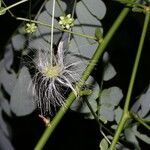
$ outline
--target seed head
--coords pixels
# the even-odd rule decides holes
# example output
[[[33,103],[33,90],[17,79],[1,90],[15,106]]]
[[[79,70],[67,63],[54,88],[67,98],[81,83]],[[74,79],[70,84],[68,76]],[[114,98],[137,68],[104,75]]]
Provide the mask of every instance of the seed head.
[[[35,65],[37,69],[37,72],[33,78],[33,85],[34,83],[33,89],[33,93],[34,93],[37,104],[41,111],[41,115],[46,115],[47,113],[51,113],[51,108],[52,104],[56,109],[56,106],[61,106],[65,103],[64,102],[68,89],[71,89],[77,97],[77,91],[74,85],[76,81],[79,81],[80,77],[79,73],[78,75],[79,70],[79,66],[80,62],[71,61],[74,59],[69,59],[69,62],[66,58],[66,56],[65,51],[63,47],[64,43],[63,41],[60,41],[56,55],[53,55],[53,64],[51,64],[51,59],[50,55],[48,51],[38,51],[35,61]]]

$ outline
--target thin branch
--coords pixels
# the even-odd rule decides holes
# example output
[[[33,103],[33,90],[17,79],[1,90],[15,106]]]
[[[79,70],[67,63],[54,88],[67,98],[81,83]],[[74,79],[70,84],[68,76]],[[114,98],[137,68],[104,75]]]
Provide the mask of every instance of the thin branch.
[[[141,118],[136,114],[132,112],[131,114],[130,112],[131,117],[132,117],[142,125],[149,130],[150,130],[150,126],[146,124],[142,118]]]
[[[143,28],[139,44],[136,57],[132,72],[130,81],[127,94],[125,101],[124,109],[123,114],[120,121],[114,137],[112,143],[110,147],[110,150],[114,150],[117,142],[118,142],[119,138],[125,124],[130,117],[129,110],[129,105],[131,98],[132,93],[135,80],[138,67],[141,54],[143,47],[146,34],[146,32],[147,30],[150,17],[150,12],[148,9],[146,12]]]
[[[16,6],[28,1],[29,0],[22,0],[18,2],[11,5],[7,7],[2,10],[1,9],[1,13],[6,11]]]
[[[61,31],[66,32],[79,36],[91,39],[97,40],[97,38],[96,37],[83,34],[75,32],[74,32],[67,30],[54,26],[55,27],[53,28]],[[51,28],[52,26],[50,24],[44,23],[40,21],[32,20],[24,18],[18,17],[14,18],[18,20],[25,21],[35,23],[41,25]],[[102,42],[102,39],[101,40]]]
[[[102,55],[106,47],[114,34],[124,19],[128,13],[129,12],[129,8],[124,8],[121,12],[119,16],[118,16],[116,20],[110,29],[102,42],[101,42],[96,50],[95,54],[93,55],[91,63],[88,65],[81,78],[81,81],[83,82],[79,82],[77,85],[78,89],[80,90],[83,85],[84,85],[85,81],[86,81],[93,70],[96,63],[98,62]],[[35,147],[34,150],[41,150],[44,146],[50,136],[62,118],[69,108],[71,104],[72,104],[76,97],[73,92],[71,92],[66,100],[65,104],[65,108],[63,105],[60,109],[54,118],[51,123],[51,126],[46,128],[44,132],[39,141]]]
[[[110,133],[112,135],[114,134],[111,132],[105,127],[104,126],[100,121],[97,114],[95,113],[92,107],[86,98],[85,101],[92,114],[93,115],[95,120],[96,120],[100,127],[100,131],[101,133],[108,142],[110,144],[111,144],[109,140],[105,134],[102,130],[103,127],[108,133]]]

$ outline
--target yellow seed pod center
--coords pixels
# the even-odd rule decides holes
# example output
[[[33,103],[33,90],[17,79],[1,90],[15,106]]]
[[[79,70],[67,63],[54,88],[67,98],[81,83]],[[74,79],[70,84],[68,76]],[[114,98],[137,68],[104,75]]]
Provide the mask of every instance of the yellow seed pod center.
[[[50,78],[59,76],[60,74],[60,68],[57,64],[56,66],[46,66],[43,71],[43,72],[46,76]]]

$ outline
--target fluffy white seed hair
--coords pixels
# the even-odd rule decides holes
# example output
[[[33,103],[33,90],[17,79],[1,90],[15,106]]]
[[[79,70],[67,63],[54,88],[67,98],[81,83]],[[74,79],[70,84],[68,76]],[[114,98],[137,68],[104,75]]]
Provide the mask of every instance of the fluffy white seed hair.
[[[38,107],[41,111],[41,115],[46,115],[47,113],[51,113],[51,106],[53,105],[54,109],[57,106],[62,106],[64,103],[68,89],[71,89],[77,97],[77,95],[78,91],[76,91],[75,86],[75,82],[80,80],[79,69],[80,71],[81,62],[79,61],[76,62],[72,56],[68,54],[66,53],[65,49],[66,41],[66,37],[65,40],[63,39],[60,41],[58,46],[57,53],[54,55],[53,53],[53,64],[51,64],[51,59],[50,55],[48,51],[40,51],[42,50],[37,51],[36,59],[35,59],[34,63],[36,67],[37,71],[33,78],[33,93],[35,96],[36,102]],[[67,58],[65,55],[69,55]],[[68,37],[67,40],[68,42]]]

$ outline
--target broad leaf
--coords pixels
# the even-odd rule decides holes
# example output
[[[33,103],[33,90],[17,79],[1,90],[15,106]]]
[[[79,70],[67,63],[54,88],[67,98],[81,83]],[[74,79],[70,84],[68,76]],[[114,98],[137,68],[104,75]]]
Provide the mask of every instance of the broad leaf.
[[[115,120],[117,123],[118,125],[121,118],[123,111],[120,107],[119,105],[116,110],[115,108]]]
[[[62,1],[56,1],[55,6],[55,17],[59,17],[62,16],[66,9],[66,4]],[[48,13],[51,14],[52,14],[53,2],[54,1],[49,0],[46,4],[45,6]]]
[[[101,105],[100,110],[100,117],[101,121],[102,119],[110,121],[113,121],[114,119],[114,107],[110,107],[103,105]]]
[[[17,35],[13,35],[11,39],[14,50],[19,51],[19,50],[23,50],[23,49],[25,45],[24,46],[25,42],[25,38],[24,35],[20,34],[15,34]]]
[[[102,2],[104,1],[98,0],[82,0],[83,4],[87,7],[91,14],[98,18],[98,19],[102,19],[106,13],[106,7],[104,3]]]
[[[116,74],[116,73],[115,69],[111,63],[108,63],[105,67],[104,71],[104,75],[103,80],[106,81],[107,81],[113,78]]]
[[[4,67],[5,66],[3,66],[0,71],[0,84],[4,87],[5,91],[9,94],[11,94],[13,89],[16,82],[16,76],[15,72],[12,71],[8,73]],[[0,62],[2,65],[3,63],[3,61]]]
[[[79,21],[75,22],[75,27],[73,27],[73,31],[76,31],[77,26],[78,27],[82,28],[83,34],[85,34],[93,36],[95,35],[95,30],[98,26],[100,29],[101,25],[101,24],[99,20],[98,20],[92,15],[91,14],[87,8],[82,2],[78,2],[76,7],[77,19]],[[87,39],[91,42],[95,42],[92,40],[91,40]],[[101,29],[102,31],[102,28]]]
[[[0,93],[0,106],[3,111],[9,116],[11,116],[11,112],[10,105],[7,99],[6,100],[1,92]]]
[[[150,112],[150,85],[146,92],[141,95],[139,99],[138,98],[132,107],[131,110],[136,113],[138,113],[139,116],[143,118]]]
[[[150,144],[150,137],[146,135],[141,133],[137,130],[137,126],[135,126],[137,125],[133,126],[132,131],[134,132],[135,136],[139,138],[141,140],[148,144]]]
[[[4,65],[7,70],[11,70],[11,66],[14,60],[13,49],[11,44],[8,44],[5,49],[4,60]]]
[[[0,127],[0,149],[3,150],[14,150],[14,149],[11,143],[9,138],[8,137],[4,135],[3,131],[2,131]]]
[[[108,150],[108,146],[109,148],[107,140],[104,138],[103,138],[100,143],[99,148],[100,146],[100,150]]]
[[[82,58],[86,60],[89,60],[93,55],[98,45],[97,42],[96,42],[92,40],[92,43],[89,42],[89,39],[84,38],[86,37],[82,37],[75,35],[74,34],[74,38],[71,41],[69,47],[69,52],[73,53],[74,54],[79,55],[80,58],[82,59]],[[84,24],[80,25],[80,23],[77,19],[75,22],[75,26],[73,27],[73,31],[81,34],[89,34],[84,32],[86,31],[83,31],[83,28],[90,28],[87,30],[91,30],[91,28],[95,28],[93,30],[96,28],[92,27],[92,24],[90,27],[90,22],[88,22],[89,26],[88,27],[85,25]],[[93,35],[94,37],[94,32],[92,33]],[[87,24],[86,22],[85,24]]]
[[[0,106],[0,129],[3,131],[4,135],[9,137],[9,132],[7,123],[5,122],[3,117],[2,114],[2,110]]]
[[[133,143],[134,147],[138,150],[140,150],[140,149],[139,145],[138,140],[137,140],[132,128],[126,128],[124,132],[125,136],[127,141]]]
[[[29,89],[32,87],[32,83],[30,75],[28,69],[25,67],[23,67],[20,72],[19,77],[17,81],[13,91],[11,95],[11,99],[10,104],[12,111],[18,116],[23,116],[31,113],[35,108],[35,103],[33,101],[32,89]]]
[[[100,110],[100,115],[99,117],[105,120],[112,121],[114,120],[115,113],[114,110],[115,106],[117,106],[122,98],[123,96],[121,89],[120,89],[117,87],[112,87],[108,89],[104,89],[101,93],[99,98],[100,100],[101,105]]]
[[[103,90],[100,96],[101,105],[104,105],[109,107],[110,106],[117,106],[122,98],[123,96],[122,90],[120,88],[113,86],[115,87],[113,87],[106,89]]]
[[[139,144],[137,138],[138,138],[148,144],[150,144],[150,137],[148,137],[148,136],[141,133],[137,130],[137,125],[133,125],[132,127],[125,129],[125,136],[127,140],[128,141],[132,143],[134,144],[132,145],[134,145],[136,149],[140,150]]]
[[[50,43],[51,33],[51,28],[49,27],[47,27],[43,25],[38,25],[38,29],[36,33],[35,33],[37,37],[37,39],[42,38],[42,40],[44,40],[48,43]],[[50,15],[47,11],[44,11],[39,15],[38,20],[39,21],[43,23],[51,25],[51,19],[52,19]],[[53,41],[54,43],[52,44],[57,44],[57,43],[61,36],[61,32],[58,30],[54,29],[54,36]],[[54,20],[54,26],[59,27],[60,27],[57,20],[55,18]]]

